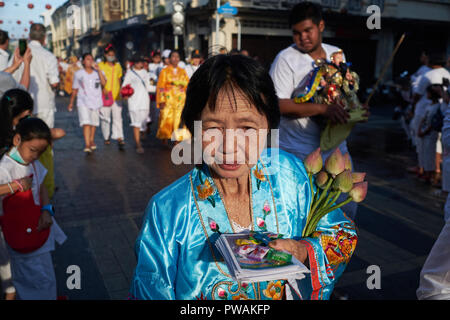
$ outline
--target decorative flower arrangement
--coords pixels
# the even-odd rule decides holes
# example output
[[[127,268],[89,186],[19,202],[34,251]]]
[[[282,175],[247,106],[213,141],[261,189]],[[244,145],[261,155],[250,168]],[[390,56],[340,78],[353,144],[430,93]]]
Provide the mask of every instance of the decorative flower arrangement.
[[[322,218],[327,214],[339,208],[352,201],[357,202],[362,202],[366,196],[368,187],[368,183],[364,180],[366,173],[352,172],[352,167],[349,154],[342,155],[338,147],[326,161],[324,167],[319,147],[305,158],[304,164],[309,178],[311,189],[311,194],[314,194],[313,187],[313,176],[316,188],[316,192],[312,201],[305,227],[301,237],[309,237],[316,231],[317,225]],[[337,205],[336,201],[342,193],[348,193],[347,199]]]

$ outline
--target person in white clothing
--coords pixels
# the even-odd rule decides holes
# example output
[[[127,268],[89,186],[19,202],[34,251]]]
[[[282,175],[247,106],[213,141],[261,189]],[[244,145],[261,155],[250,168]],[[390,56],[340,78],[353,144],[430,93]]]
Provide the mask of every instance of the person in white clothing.
[[[141,143],[141,134],[147,130],[147,125],[150,109],[150,98],[149,93],[156,92],[156,86],[150,84],[151,77],[149,72],[144,69],[145,58],[141,56],[134,56],[132,60],[134,64],[126,73],[122,84],[122,88],[130,85],[134,92],[132,95],[127,98],[129,114],[131,121],[131,125],[133,128],[133,133],[136,146],[136,152],[140,154],[144,153]]]
[[[16,133],[13,139],[13,146],[0,161],[0,183],[5,183],[20,177],[33,175],[32,187],[27,191],[12,192],[8,195],[1,198],[0,212],[3,232],[6,242],[11,262],[12,280],[17,293],[17,298],[23,300],[56,300],[57,295],[56,280],[51,254],[55,247],[55,242],[61,244],[66,240],[66,236],[54,219],[54,210],[50,203],[46,188],[42,186],[47,171],[44,166],[37,160],[51,142],[51,133],[49,127],[39,118],[28,118],[20,121],[16,128]],[[20,216],[20,220],[12,217]]]
[[[30,80],[29,92],[33,98],[35,107],[34,111],[38,117],[45,121],[50,128],[54,128],[54,114],[56,110],[55,99],[55,91],[57,88],[60,81],[57,58],[48,50],[44,48],[46,36],[46,28],[41,24],[33,24],[30,28],[29,36],[30,40],[28,46],[31,50],[33,57],[31,61],[30,70],[31,82]],[[18,76],[22,74],[23,70],[22,67],[14,74]]]
[[[8,32],[4,31],[5,30],[0,30],[0,71],[4,71],[8,66],[9,57],[9,53],[7,51],[9,44],[9,39]]]
[[[102,87],[106,85],[106,80],[105,76],[96,63],[94,63],[93,56],[89,53],[83,54],[83,69],[76,71],[74,77],[72,88],[73,89],[68,110],[72,112],[74,99],[78,96],[77,100],[77,104],[80,126],[83,127],[83,132],[85,143],[85,147],[84,152],[89,153],[96,149],[96,145],[94,141],[96,127],[98,127],[100,122],[99,113],[100,108],[103,106],[102,95]]]
[[[194,72],[199,68],[201,63],[202,57],[199,51],[200,50],[194,50],[191,55],[190,63],[185,67],[185,69],[187,73],[189,78],[191,78]]]
[[[423,147],[422,148],[423,156],[422,154],[424,174],[424,178],[427,183],[432,183],[436,185],[439,178],[440,170],[438,170],[436,162],[436,156],[437,154],[436,145],[439,135],[438,129],[433,127],[432,122],[433,117],[441,106],[439,99],[440,96],[432,85],[427,88],[427,97],[430,102],[425,109],[425,113],[419,124],[418,136],[422,138]]]
[[[427,97],[426,91],[429,86],[436,84],[441,86],[446,79],[450,79],[450,73],[443,67],[445,64],[445,56],[439,52],[432,52],[429,56],[429,63],[431,69],[421,76],[413,98],[413,107],[416,121],[415,127],[417,131],[416,132],[418,135],[420,121],[425,114],[426,106],[431,103]],[[423,146],[423,140],[421,137],[417,136],[416,146],[418,147],[419,165],[423,170],[424,155]],[[436,158],[436,168],[439,169],[441,160],[440,153]],[[442,150],[440,139],[438,139],[436,149],[438,150]],[[424,177],[421,169],[419,177]]]
[[[346,123],[349,115],[341,106],[336,104],[299,103],[294,102],[295,94],[305,86],[315,65],[314,61],[318,59],[325,59],[329,61],[332,53],[341,50],[334,46],[322,43],[322,36],[325,26],[320,5],[309,2],[302,2],[293,7],[290,14],[289,24],[292,29],[294,44],[283,50],[276,57],[271,67],[270,72],[279,100],[279,105],[282,117],[279,128],[279,140],[280,148],[294,154],[301,159],[305,159],[307,155],[317,149],[320,144],[320,135],[321,131],[319,126],[312,117],[319,116],[324,117],[334,123]],[[356,214],[356,204],[352,203],[350,207],[345,209],[352,219]],[[345,140],[339,147],[343,154],[348,152]],[[321,153],[324,160],[335,150],[331,150]]]

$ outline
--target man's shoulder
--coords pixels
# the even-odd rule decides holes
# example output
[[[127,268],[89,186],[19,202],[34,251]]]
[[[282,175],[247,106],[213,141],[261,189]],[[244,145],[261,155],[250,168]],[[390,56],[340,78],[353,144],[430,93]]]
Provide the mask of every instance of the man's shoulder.
[[[325,43],[322,43],[322,46],[323,48],[326,52],[328,57],[326,58],[330,58],[330,55],[335,52],[339,51],[343,51],[342,49],[336,46],[329,44]]]

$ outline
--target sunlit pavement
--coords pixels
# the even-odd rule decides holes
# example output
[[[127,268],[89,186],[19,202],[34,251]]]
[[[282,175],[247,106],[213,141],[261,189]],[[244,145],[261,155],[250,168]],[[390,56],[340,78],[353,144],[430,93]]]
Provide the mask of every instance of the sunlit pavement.
[[[155,121],[152,125],[152,132],[143,143],[145,150],[144,155],[136,154],[126,108],[123,113],[126,144],[125,151],[120,151],[114,141],[108,146],[104,145],[99,128],[96,135],[97,150],[89,157],[83,153],[84,144],[76,110],[70,113],[65,110],[69,99],[57,97],[56,126],[66,130],[67,136],[54,144],[56,182],[58,189],[53,199],[56,209],[57,220],[68,236],[68,240],[54,252],[59,295],[66,295],[70,299],[126,299],[135,266],[134,244],[139,231],[145,208],[151,196],[190,170],[190,166],[175,166],[170,159],[170,149],[155,139]],[[357,171],[367,172],[369,191],[367,198],[359,207],[355,221],[358,228],[359,242],[355,253],[336,288],[334,298],[342,297],[350,299],[415,299],[415,291],[418,285],[420,270],[443,224],[443,198],[433,194],[438,190],[426,186],[407,173],[405,167],[413,165],[414,153],[409,148],[398,122],[391,120],[391,111],[387,107],[373,110],[370,122],[356,126],[349,140],[349,147]],[[81,288],[69,290],[66,283],[71,274],[66,273],[70,265],[79,265],[81,272]],[[381,276],[381,289],[368,289],[367,280],[373,273],[367,274],[367,268],[372,265],[379,266]]]

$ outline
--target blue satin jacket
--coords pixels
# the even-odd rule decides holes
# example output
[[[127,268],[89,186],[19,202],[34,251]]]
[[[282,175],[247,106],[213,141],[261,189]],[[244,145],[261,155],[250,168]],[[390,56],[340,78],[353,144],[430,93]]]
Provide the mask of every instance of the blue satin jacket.
[[[205,299],[255,299],[260,300],[285,298],[287,282],[283,280],[254,283],[236,282],[229,276],[227,267],[214,245],[219,235],[214,231],[212,221],[219,226],[220,232],[233,232],[220,195],[215,186],[208,168],[205,164],[202,168],[196,168],[155,195],[150,201],[145,214],[143,225],[135,246],[137,263],[129,295],[131,299],[155,299],[159,300],[172,299],[186,300]],[[303,242],[307,246],[310,272],[303,280],[297,280],[297,291],[293,286],[289,289],[295,299],[329,299],[336,282],[344,270],[356,246],[357,238],[355,225],[339,208],[320,220],[317,230],[311,238],[301,238],[312,196],[308,177],[301,160],[290,154],[279,149],[266,149],[255,167],[251,168],[251,189],[254,230],[263,230],[283,234],[284,238],[292,238]]]

